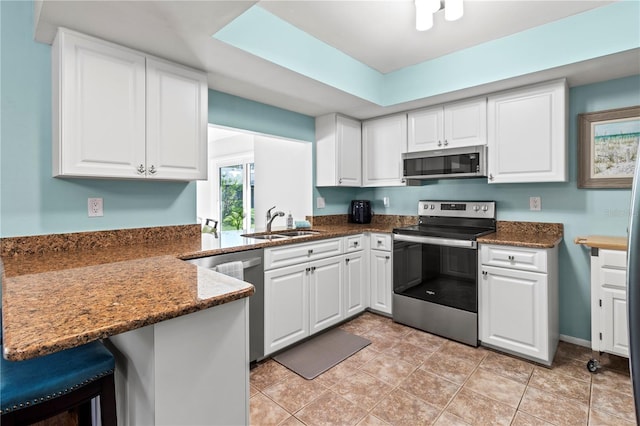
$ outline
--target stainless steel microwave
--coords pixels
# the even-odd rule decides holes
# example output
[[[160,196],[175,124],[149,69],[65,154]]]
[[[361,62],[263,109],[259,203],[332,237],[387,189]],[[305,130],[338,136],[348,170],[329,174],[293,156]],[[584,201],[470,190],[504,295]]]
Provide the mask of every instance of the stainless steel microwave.
[[[402,154],[403,164],[403,171],[405,179],[430,179],[483,177],[487,175],[486,166],[487,157],[486,152],[486,146],[476,146],[457,148],[452,148],[430,151],[415,152]]]

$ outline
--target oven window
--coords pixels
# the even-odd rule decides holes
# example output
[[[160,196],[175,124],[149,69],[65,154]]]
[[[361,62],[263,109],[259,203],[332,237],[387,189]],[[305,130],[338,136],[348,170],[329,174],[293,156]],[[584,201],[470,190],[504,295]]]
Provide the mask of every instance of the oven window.
[[[479,165],[479,155],[475,153],[469,154],[447,155],[442,156],[410,159],[404,159],[404,176],[419,176],[449,174],[476,173]]]
[[[477,313],[477,251],[473,249],[447,247],[425,244],[394,241],[393,276],[394,293],[439,304],[471,312]]]

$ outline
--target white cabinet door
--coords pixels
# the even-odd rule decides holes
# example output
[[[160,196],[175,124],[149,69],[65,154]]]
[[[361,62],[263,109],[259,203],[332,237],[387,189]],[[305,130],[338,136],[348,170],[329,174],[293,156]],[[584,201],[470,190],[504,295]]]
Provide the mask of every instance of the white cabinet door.
[[[376,250],[371,250],[370,255],[370,292],[371,298],[370,303],[370,307],[377,311],[390,314],[392,313],[392,266],[390,253],[386,251]]]
[[[363,172],[363,186],[375,187],[388,186],[402,186],[406,184],[403,174],[402,153],[407,151],[407,118],[406,113],[382,118],[365,121],[362,126]]]
[[[137,167],[145,162],[145,56],[140,53],[70,31],[59,31],[54,42],[52,51],[53,73],[53,176],[138,178]]]
[[[536,182],[567,181],[567,97],[566,81],[561,80],[495,95],[488,97],[488,161],[489,183]]]
[[[344,310],[346,318],[350,317],[365,310],[368,306],[368,296],[367,263],[363,251],[346,255],[344,260],[345,264],[344,284],[345,290],[345,295],[344,299],[345,305]]]
[[[159,60],[147,58],[147,151],[146,164],[148,177],[158,179],[187,180],[207,179],[207,125],[208,103],[206,75],[178,65]]]
[[[491,267],[482,265],[480,274],[479,333],[481,341],[491,346],[538,359],[548,362],[548,336],[549,330],[547,294],[547,275],[538,273],[502,268]]]
[[[310,334],[313,334],[339,322],[344,318],[344,283],[343,256],[339,256],[309,263],[309,280]]]
[[[361,123],[356,120],[336,114],[330,114],[316,118],[316,186],[341,186],[360,187],[362,182],[362,150]]]
[[[481,98],[445,105],[444,110],[444,137],[443,146],[450,148],[483,145],[487,144],[487,105],[486,98]]]
[[[628,331],[626,301],[626,290],[607,288],[603,288],[601,293],[602,299],[602,306],[601,315],[603,328],[602,331],[602,342],[601,350],[607,352],[626,357],[629,357],[628,338]]]
[[[444,114],[442,106],[409,112],[407,116],[408,122],[408,129],[407,152],[417,152],[438,149],[442,147],[444,136]]]
[[[285,347],[309,335],[309,264],[304,264],[276,269],[265,273],[265,307],[264,311],[265,343],[265,355]]]

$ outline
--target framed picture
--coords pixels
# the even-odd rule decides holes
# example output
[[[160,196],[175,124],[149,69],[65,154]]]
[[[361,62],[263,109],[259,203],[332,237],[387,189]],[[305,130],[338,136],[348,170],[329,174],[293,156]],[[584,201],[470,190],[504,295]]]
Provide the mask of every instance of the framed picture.
[[[640,139],[640,106],[630,107],[597,112],[578,114],[578,188],[631,188],[635,165]]]

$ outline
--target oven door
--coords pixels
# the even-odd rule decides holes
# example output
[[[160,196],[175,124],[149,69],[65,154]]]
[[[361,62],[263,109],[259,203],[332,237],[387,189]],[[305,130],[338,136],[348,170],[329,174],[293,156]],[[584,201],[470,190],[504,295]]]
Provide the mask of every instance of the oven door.
[[[394,234],[393,251],[393,288],[394,294],[470,312],[477,313],[477,247],[475,241],[455,240],[410,235]]]

